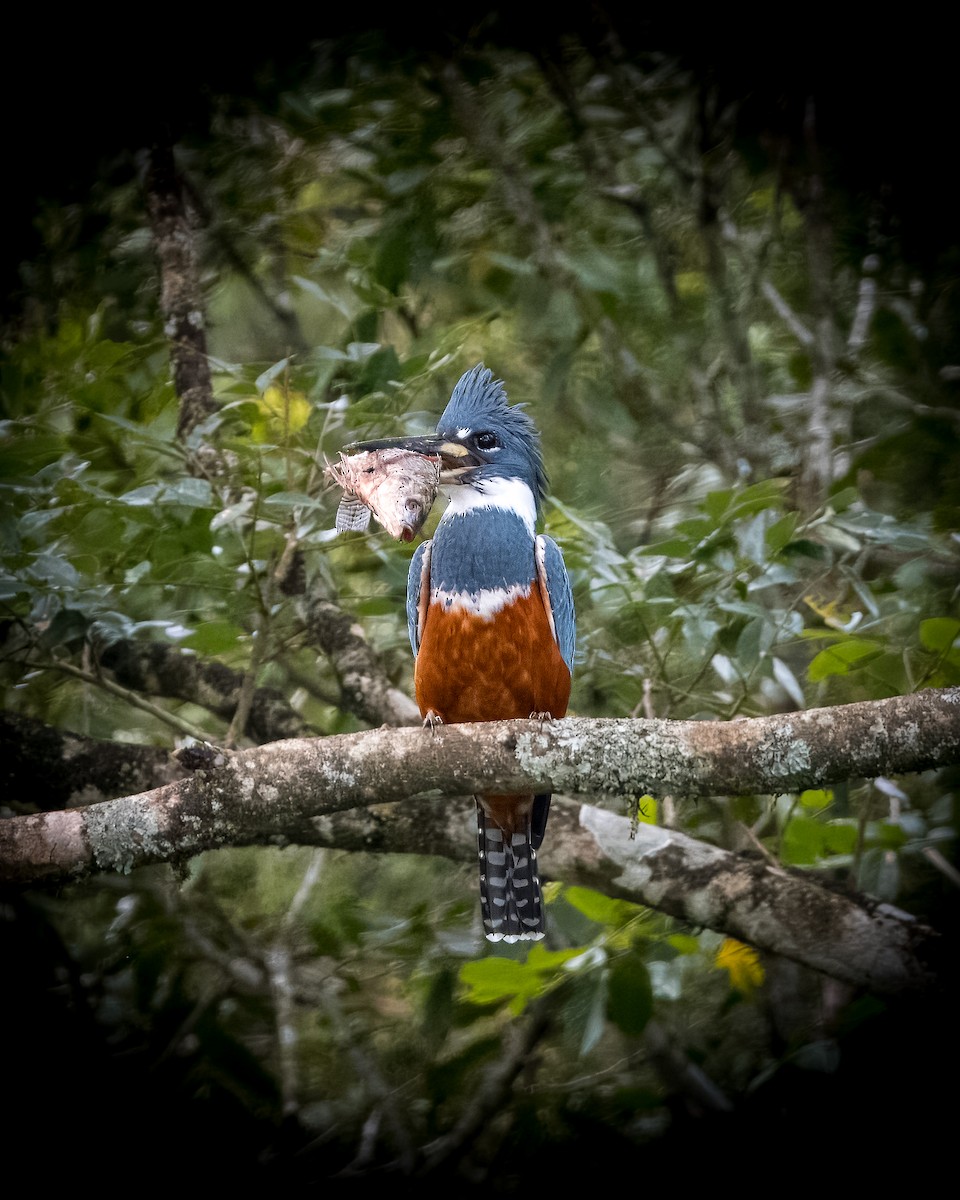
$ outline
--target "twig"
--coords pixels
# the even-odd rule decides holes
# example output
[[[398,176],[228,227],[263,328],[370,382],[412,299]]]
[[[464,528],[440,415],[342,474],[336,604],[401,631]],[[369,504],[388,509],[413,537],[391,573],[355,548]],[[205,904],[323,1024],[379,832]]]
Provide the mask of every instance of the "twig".
[[[800,319],[772,282],[765,280],[761,284],[761,290],[772,306],[800,343],[807,349],[812,348],[814,344],[814,336]]]
[[[185,721],[171,713],[145,700],[135,692],[128,690],[98,674],[85,671],[70,664],[54,660],[48,663],[30,664],[39,669],[57,670],[103,689],[105,691],[122,699],[126,703],[149,714],[183,734],[199,741],[209,741],[209,733]]]
[[[960,873],[943,855],[940,851],[933,847],[925,847],[922,852],[935,867],[948,879],[956,886],[960,888]]]

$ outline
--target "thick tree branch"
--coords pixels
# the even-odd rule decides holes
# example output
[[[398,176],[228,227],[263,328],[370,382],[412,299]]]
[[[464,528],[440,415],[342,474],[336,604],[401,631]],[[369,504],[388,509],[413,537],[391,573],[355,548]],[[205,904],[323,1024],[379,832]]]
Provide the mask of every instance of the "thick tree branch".
[[[85,848],[76,858],[64,846],[51,859],[4,855],[0,862],[26,881],[42,879],[48,872],[82,873],[92,869],[124,869],[224,845],[301,836],[320,815],[417,796],[455,795],[477,791],[582,793],[631,796],[669,793],[693,798],[719,794],[784,793],[852,778],[909,773],[960,762],[960,688],[926,690],[907,696],[733,722],[570,718],[557,722],[511,721],[441,727],[429,733],[419,728],[381,729],[336,737],[279,741],[237,753],[212,753],[190,779],[60,816],[78,823],[62,829],[69,842],[71,827]],[[7,850],[20,839],[34,840],[51,815],[16,819],[0,827]]]
[[[278,742],[239,753],[215,755],[189,779],[87,808],[0,821],[0,875],[10,885],[57,883],[99,870],[125,871],[151,862],[177,860],[219,846],[290,841],[361,849],[474,856],[473,835],[462,809],[434,802],[440,797],[485,790],[632,795],[667,792],[692,797],[712,794],[786,792],[849,778],[918,771],[960,762],[960,689],[929,690],[910,696],[735,722],[567,719],[543,725],[522,721],[444,727],[434,731],[384,728],[342,737]],[[770,866],[746,861],[677,833],[643,826],[631,842],[625,820],[592,807],[558,804],[543,859],[544,872],[633,899],[795,959],[849,981],[894,991],[931,981],[936,937],[885,905],[869,911]],[[334,815],[370,805],[375,808],[349,817]]]
[[[207,351],[204,317],[205,307],[199,276],[193,220],[175,164],[172,144],[165,140],[151,147],[146,184],[147,204],[160,270],[160,305],[170,346],[174,385],[180,404],[177,434],[183,438],[218,407],[213,395]]]
[[[166,748],[99,740],[56,729],[40,721],[14,713],[1,713],[0,718],[0,757],[4,802],[16,811],[32,811],[36,808],[58,809],[107,801],[119,794],[148,791],[183,777],[186,773]]]
[[[891,906],[825,889],[815,878],[722,850],[673,830],[643,825],[632,831],[629,819],[593,806],[554,798],[547,837],[538,855],[542,877],[593,888],[608,895],[643,904],[697,926],[710,928],[857,986],[893,993],[923,989],[938,979],[948,952],[937,932]],[[472,802],[437,809],[427,800],[332,814],[314,822],[321,845],[367,852],[421,853],[427,827],[431,851],[453,859],[475,858],[475,834]]]

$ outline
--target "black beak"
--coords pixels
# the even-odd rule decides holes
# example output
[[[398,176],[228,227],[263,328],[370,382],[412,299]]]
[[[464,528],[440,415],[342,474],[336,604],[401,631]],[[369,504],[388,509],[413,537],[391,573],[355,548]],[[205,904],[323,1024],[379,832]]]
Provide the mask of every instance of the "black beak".
[[[349,455],[386,449],[399,449],[439,460],[442,478],[450,480],[481,464],[462,443],[435,435],[423,435],[358,441],[345,446],[342,453]]]

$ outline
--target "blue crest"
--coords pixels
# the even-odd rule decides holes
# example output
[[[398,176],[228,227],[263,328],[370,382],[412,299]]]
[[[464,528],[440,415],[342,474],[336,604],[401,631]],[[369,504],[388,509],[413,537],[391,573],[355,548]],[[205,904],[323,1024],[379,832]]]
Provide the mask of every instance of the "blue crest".
[[[437,434],[454,440],[459,437],[459,431],[466,430],[475,435],[485,432],[495,433],[502,445],[495,455],[491,455],[488,462],[471,473],[481,480],[486,476],[519,477],[529,484],[539,511],[548,483],[543,462],[539,435],[533,421],[524,410],[524,404],[509,405],[503,381],[494,379],[491,371],[480,362],[460,378],[437,425]]]

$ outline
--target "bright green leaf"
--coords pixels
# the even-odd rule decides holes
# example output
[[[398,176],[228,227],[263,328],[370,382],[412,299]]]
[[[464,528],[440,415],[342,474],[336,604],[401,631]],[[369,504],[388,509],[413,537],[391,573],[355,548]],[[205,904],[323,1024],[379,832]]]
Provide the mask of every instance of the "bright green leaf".
[[[845,675],[864,666],[883,653],[883,647],[874,641],[850,638],[836,643],[818,653],[810,663],[807,673],[811,682],[818,682],[830,676]]]
[[[801,793],[799,799],[800,803],[803,807],[817,810],[825,808],[832,804],[834,800],[834,796],[832,790],[826,789],[808,789]]]
[[[183,646],[203,655],[221,655],[235,648],[240,640],[245,637],[245,632],[236,625],[228,621],[204,621],[198,623],[191,634],[182,641]]]
[[[960,636],[960,620],[950,617],[933,617],[921,621],[919,628],[920,643],[926,648],[936,653],[943,654],[949,651]]]
[[[572,886],[565,889],[563,895],[568,903],[590,919],[600,924],[618,927],[635,918],[641,910],[640,906],[622,900],[611,898],[591,889],[577,886]]]

